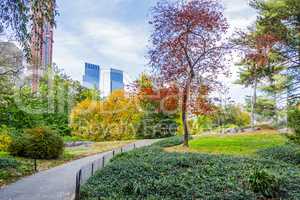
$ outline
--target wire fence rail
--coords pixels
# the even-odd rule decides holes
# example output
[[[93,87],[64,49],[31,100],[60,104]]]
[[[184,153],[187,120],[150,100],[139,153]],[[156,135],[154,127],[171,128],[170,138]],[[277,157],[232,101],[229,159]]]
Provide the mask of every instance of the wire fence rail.
[[[83,166],[76,174],[75,194],[75,200],[80,200],[80,189],[82,185],[86,183],[89,178],[95,174],[95,172],[103,168],[114,156],[124,152],[127,152],[136,148],[137,148],[136,142],[131,144],[129,144],[117,149],[113,149],[112,151],[106,153],[98,159],[92,162],[87,165]]]

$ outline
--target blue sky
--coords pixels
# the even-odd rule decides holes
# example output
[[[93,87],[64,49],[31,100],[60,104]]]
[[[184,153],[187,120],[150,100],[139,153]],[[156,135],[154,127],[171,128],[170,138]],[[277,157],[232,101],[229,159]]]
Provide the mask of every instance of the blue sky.
[[[147,50],[147,46],[151,28],[148,24],[149,14],[149,10],[159,0],[61,0],[57,0],[58,6],[60,14],[57,18],[57,27],[54,34],[54,62],[75,80],[81,81],[84,68],[84,62],[88,62],[98,64],[104,68],[114,67],[122,70],[132,79],[137,78],[140,73],[149,69],[146,65],[147,61],[145,58]],[[225,15],[229,22],[232,31],[238,28],[244,28],[252,23],[256,17],[255,11],[248,6],[248,0],[223,0],[225,7]],[[231,88],[230,92],[232,97],[238,102],[242,102],[245,94],[249,94],[249,89],[246,90],[240,86],[233,85],[232,83],[236,78],[236,68],[233,63],[231,67],[233,75],[229,78],[222,81]]]

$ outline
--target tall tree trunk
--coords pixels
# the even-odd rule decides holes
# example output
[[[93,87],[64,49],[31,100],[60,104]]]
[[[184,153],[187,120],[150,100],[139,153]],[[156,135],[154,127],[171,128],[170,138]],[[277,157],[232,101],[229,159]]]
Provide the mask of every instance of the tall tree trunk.
[[[255,123],[255,110],[256,106],[257,94],[257,78],[255,73],[255,76],[253,88],[253,95],[252,99],[251,112],[251,128],[254,129]]]
[[[182,120],[184,131],[184,140],[183,145],[186,147],[190,146],[189,145],[189,132],[187,118],[187,109],[188,99],[190,87],[190,83],[188,82],[185,87],[183,91],[182,106]]]

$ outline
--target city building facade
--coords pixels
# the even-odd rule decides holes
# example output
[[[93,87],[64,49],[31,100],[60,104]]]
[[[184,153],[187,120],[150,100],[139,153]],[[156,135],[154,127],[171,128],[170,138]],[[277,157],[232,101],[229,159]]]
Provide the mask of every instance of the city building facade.
[[[123,72],[123,71],[115,69],[110,69],[110,89],[111,93],[112,91],[120,89],[124,89]]]
[[[92,64],[88,63],[85,63],[85,73],[83,76],[83,86],[87,87],[88,88],[95,88],[99,90],[101,95],[101,97],[106,97],[110,95],[112,91],[120,89],[124,89],[124,75],[122,70],[114,69],[113,68],[107,69],[101,69],[99,65]]]
[[[93,64],[89,63],[85,63],[85,73],[83,77],[83,85],[88,88],[94,88],[98,90],[101,88],[99,88],[100,80],[100,66],[98,65]]]
[[[52,24],[45,19],[43,23],[41,24],[34,19],[33,28],[32,27],[31,49],[31,61],[29,69],[31,71],[32,75],[32,88],[33,92],[37,91],[39,79],[40,77],[47,68],[52,66],[53,48],[53,30],[54,28]],[[54,0],[49,6],[52,7],[52,11],[54,14],[55,6]],[[42,15],[38,12],[33,13],[37,19],[39,15]]]

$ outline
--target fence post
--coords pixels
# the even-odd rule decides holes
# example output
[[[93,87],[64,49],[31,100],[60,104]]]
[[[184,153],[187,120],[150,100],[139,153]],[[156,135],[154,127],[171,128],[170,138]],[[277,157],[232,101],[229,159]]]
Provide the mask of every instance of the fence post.
[[[115,150],[113,148],[113,153],[112,151],[113,154],[113,158],[115,155]]]
[[[121,154],[123,152],[123,148],[121,146]]]
[[[102,167],[106,166],[105,165],[105,156],[103,156],[102,159]]]
[[[76,186],[75,191],[75,200],[80,200],[80,186],[81,182],[80,184],[81,180],[81,176],[82,170],[80,169],[76,176],[76,183],[75,188]]]
[[[93,177],[94,171],[94,163],[92,162],[91,174]]]
[[[134,150],[136,148],[136,144],[134,142],[133,147],[134,145]]]

